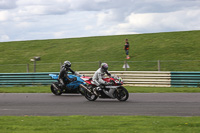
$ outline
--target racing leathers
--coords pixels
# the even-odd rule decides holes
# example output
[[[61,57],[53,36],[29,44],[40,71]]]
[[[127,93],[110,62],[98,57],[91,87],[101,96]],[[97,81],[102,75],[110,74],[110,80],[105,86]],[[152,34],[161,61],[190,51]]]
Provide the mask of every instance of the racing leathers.
[[[64,88],[65,84],[64,80],[66,79],[64,78],[67,78],[67,82],[69,83],[72,82],[72,78],[71,80],[68,76],[68,71],[72,72],[72,74],[76,74],[75,73],[71,68],[66,66],[67,65],[63,65],[61,68],[59,76],[59,78],[58,78],[61,84],[62,88]]]
[[[111,76],[110,72],[109,74],[108,71],[105,71],[101,68],[99,68],[94,74],[92,79],[95,85],[98,86],[102,85],[106,85],[109,83],[103,80],[105,74],[108,74],[106,75]]]

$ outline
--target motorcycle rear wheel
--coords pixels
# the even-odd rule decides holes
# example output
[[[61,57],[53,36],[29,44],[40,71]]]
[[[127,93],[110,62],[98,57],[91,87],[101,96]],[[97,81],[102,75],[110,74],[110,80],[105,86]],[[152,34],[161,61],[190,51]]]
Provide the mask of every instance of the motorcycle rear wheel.
[[[61,95],[63,91],[61,90],[61,88],[59,87],[58,83],[53,83],[53,84],[51,84],[51,91],[53,94],[58,96]],[[56,85],[54,86],[54,85]],[[55,86],[57,86],[55,87]]]
[[[122,87],[118,88],[117,100],[118,99],[120,101],[125,101],[129,98],[129,94],[126,88]]]
[[[99,97],[95,95],[90,93],[86,90],[85,91],[85,98],[90,101],[94,101]]]

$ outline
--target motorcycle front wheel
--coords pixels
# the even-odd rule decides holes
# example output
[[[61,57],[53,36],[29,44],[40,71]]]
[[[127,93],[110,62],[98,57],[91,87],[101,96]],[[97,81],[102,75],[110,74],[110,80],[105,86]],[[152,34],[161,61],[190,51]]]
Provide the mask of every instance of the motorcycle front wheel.
[[[92,94],[86,90],[85,91],[85,98],[90,101],[95,101],[98,97],[96,95]]]
[[[62,91],[58,84],[59,83],[55,83],[51,84],[51,91],[54,95],[58,95],[57,96],[62,94]]]
[[[120,101],[125,101],[129,98],[129,94],[126,88],[125,88],[121,86],[121,87],[118,88],[117,99]]]

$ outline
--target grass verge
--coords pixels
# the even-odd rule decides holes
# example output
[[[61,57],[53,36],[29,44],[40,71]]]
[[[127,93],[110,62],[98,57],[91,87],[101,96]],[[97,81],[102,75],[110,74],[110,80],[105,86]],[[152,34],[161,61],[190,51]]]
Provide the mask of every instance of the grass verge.
[[[34,132],[41,133],[45,132],[52,133],[56,132],[79,133],[88,133],[92,132],[97,133],[132,133],[136,132],[147,133],[161,133],[159,132],[166,133],[199,133],[200,129],[200,117],[167,117],[145,116],[0,116],[0,131],[4,133],[12,132],[13,133],[23,133],[27,132],[31,133]]]
[[[198,93],[200,92],[200,88],[184,87],[137,87],[129,86],[125,86],[125,87],[129,92],[130,93]],[[39,86],[25,87],[21,87],[15,86],[17,87],[0,87],[0,93],[51,93],[50,86]]]
[[[48,93],[52,92],[50,90],[50,86],[36,86],[26,87],[28,86],[23,87],[17,86],[13,86],[15,87],[0,87],[0,93]]]
[[[37,64],[37,72],[59,72],[60,68],[60,62],[65,62],[63,61],[68,60],[72,62],[72,69],[78,71],[86,70],[90,71],[93,70],[97,70],[99,65],[98,62],[99,61],[105,62],[109,64],[109,70],[112,71],[118,70],[119,71],[125,70],[121,67],[125,64],[124,63],[126,55],[123,49],[124,45],[124,41],[127,37],[129,39],[130,47],[129,53],[131,58],[127,60],[130,67],[128,71],[157,71],[157,60],[161,60],[161,71],[200,71],[199,62],[200,58],[199,54],[200,48],[200,30],[196,31],[172,32],[161,33],[124,35],[108,36],[93,37],[73,38],[62,39],[42,40],[24,41],[8,42],[0,42],[0,50],[1,54],[0,59],[0,73],[10,73],[27,72],[27,64],[29,64],[29,72],[34,72],[34,67],[33,63],[29,60],[36,56],[40,56],[41,60]]]

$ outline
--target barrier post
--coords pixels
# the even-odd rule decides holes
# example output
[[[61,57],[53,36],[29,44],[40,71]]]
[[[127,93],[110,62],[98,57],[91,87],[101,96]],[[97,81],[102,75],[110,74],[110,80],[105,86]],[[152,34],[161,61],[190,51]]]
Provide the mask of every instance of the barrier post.
[[[36,72],[36,61],[34,61],[34,72]]]
[[[124,61],[125,67],[125,71],[127,71],[127,61]]]
[[[160,64],[160,60],[158,60],[158,70],[159,72],[161,67]]]
[[[101,61],[99,61],[99,69],[101,66]]]
[[[27,64],[27,73],[29,73],[29,64]]]

